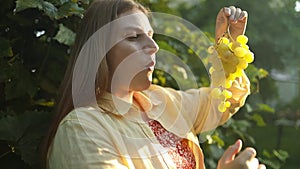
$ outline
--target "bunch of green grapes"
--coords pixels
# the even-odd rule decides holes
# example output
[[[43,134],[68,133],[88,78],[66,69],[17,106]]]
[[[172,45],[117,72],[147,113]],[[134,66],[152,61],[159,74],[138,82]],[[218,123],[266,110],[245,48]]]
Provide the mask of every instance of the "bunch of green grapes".
[[[248,68],[248,64],[254,62],[254,54],[250,50],[247,44],[248,40],[247,36],[243,35],[240,35],[234,40],[224,37],[221,37],[218,41],[216,45],[209,47],[208,52],[212,54],[215,50],[217,55],[210,55],[209,61],[213,66],[208,70],[211,76],[212,82],[212,87],[214,88],[211,92],[211,96],[214,98],[221,99],[221,103],[219,104],[218,109],[221,112],[225,112],[228,107],[232,106],[228,100],[232,97],[232,93],[228,90],[232,85],[233,81],[237,78],[242,77],[244,69]]]

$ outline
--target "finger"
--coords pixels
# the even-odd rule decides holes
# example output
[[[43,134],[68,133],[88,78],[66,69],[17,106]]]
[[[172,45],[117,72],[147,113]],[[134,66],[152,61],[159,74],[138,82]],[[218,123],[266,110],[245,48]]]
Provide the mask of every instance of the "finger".
[[[226,16],[230,16],[231,15],[231,11],[230,8],[226,7],[225,8],[224,6],[223,11],[225,15]]]
[[[258,168],[259,169],[266,169],[266,166],[264,164],[260,164]]]
[[[256,150],[253,148],[247,147],[249,148],[247,148],[243,151],[240,153],[236,159],[238,159],[240,161],[247,161],[253,159],[256,155]]]
[[[229,7],[230,11],[230,15],[229,19],[232,21],[233,21],[236,13],[236,8],[233,6],[231,6]]]
[[[249,161],[247,163],[248,168],[254,168],[252,169],[257,168],[259,167],[259,162],[257,158],[254,158]]]
[[[239,18],[237,19],[239,20],[243,20],[243,19],[248,17],[248,15],[247,11],[242,11],[242,12]]]
[[[223,158],[224,162],[229,161],[235,160],[234,159],[237,153],[239,153],[242,147],[242,142],[240,139],[236,141],[235,144],[232,145],[227,148],[223,155],[224,159]]]
[[[240,8],[236,8],[236,11],[234,17],[233,22],[235,22],[239,19],[241,14],[242,14],[242,10]]]

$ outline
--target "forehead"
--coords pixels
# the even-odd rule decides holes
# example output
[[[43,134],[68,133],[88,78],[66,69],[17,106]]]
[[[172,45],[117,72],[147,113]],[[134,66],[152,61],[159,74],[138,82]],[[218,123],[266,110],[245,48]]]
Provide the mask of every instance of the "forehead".
[[[132,30],[139,30],[145,32],[153,31],[148,18],[144,13],[138,10],[132,10],[121,14],[118,19],[115,20],[113,26],[114,30],[117,32],[121,31],[122,32]]]

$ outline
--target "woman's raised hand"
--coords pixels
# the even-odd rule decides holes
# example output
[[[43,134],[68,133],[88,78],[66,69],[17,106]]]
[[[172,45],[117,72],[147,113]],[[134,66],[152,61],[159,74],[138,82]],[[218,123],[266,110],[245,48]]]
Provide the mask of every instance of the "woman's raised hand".
[[[242,147],[242,142],[241,140],[237,140],[236,143],[228,147],[227,149],[219,160],[217,169],[266,169],[265,165],[259,163],[258,159],[254,156],[256,156],[256,152],[255,149],[249,147],[244,150],[241,152],[240,152]],[[236,154],[238,154],[239,152],[239,155]]]
[[[246,29],[247,21],[248,17],[248,13],[239,8],[233,7],[235,6],[231,6],[229,7],[225,7],[220,10],[217,16],[216,21],[215,36],[216,42],[227,30],[227,29],[229,25],[229,30],[232,37],[234,39],[239,35],[244,34]]]

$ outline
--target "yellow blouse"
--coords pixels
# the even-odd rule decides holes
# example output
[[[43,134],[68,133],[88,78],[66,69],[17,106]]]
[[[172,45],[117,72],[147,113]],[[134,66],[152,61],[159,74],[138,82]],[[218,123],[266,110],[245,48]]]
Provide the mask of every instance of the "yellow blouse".
[[[137,169],[153,169],[176,168],[169,156],[168,150],[160,145],[148,124],[142,119],[141,110],[136,104],[131,104],[120,99],[114,96],[109,93],[105,93],[98,103],[99,106],[93,106],[77,108],[70,112],[61,122],[58,128],[56,135],[48,153],[48,165],[49,169],[120,169],[124,168]],[[148,90],[134,93],[134,101],[140,105],[149,118],[159,121],[165,129],[187,140],[195,156],[197,169],[205,169],[203,157],[204,158],[196,135],[204,131],[212,130],[227,121],[240,107],[244,105],[246,99],[249,94],[249,79],[244,75],[243,77],[235,81],[231,89],[233,96],[231,100],[232,106],[228,111],[221,113],[217,111],[217,107],[218,101],[210,97],[211,88],[192,89],[185,91],[179,91],[169,88],[164,88],[153,84]]]

